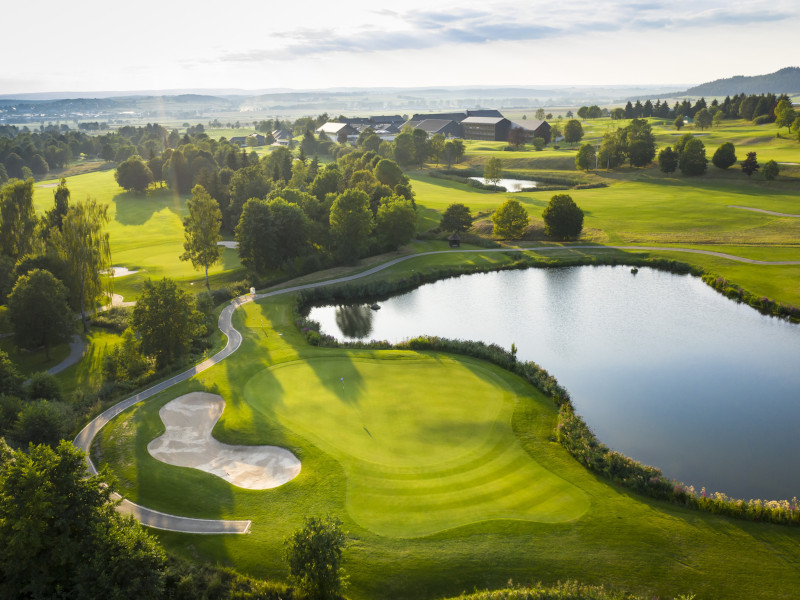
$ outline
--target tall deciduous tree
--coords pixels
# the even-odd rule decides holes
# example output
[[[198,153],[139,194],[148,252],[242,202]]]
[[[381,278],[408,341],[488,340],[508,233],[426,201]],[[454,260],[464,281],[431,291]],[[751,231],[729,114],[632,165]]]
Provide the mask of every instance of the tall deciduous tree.
[[[706,172],[708,160],[706,156],[705,147],[702,141],[696,137],[692,137],[686,141],[680,154],[678,166],[682,173],[689,176],[700,175]]]
[[[499,181],[502,177],[503,173],[502,160],[496,157],[490,157],[484,167],[484,179],[496,186]]]
[[[98,476],[86,477],[85,455],[66,440],[53,449],[43,445],[32,447],[28,452],[12,450],[0,439],[0,540],[0,598],[82,598],[88,600],[105,600],[111,598],[159,598],[163,590],[165,555],[155,541],[131,518],[118,514],[111,496],[113,489]]]
[[[709,128],[713,122],[713,115],[709,112],[707,108],[703,108],[697,112],[694,119],[695,125],[696,128],[702,130]]]
[[[400,246],[407,243],[413,238],[416,231],[417,215],[412,203],[404,198],[396,196],[383,199],[377,211],[375,231],[379,243],[385,248],[394,250]]]
[[[530,219],[524,207],[515,199],[509,197],[495,212],[491,218],[493,222],[493,234],[504,239],[517,239],[521,237],[529,223]]]
[[[582,230],[584,216],[583,212],[575,203],[569,194],[558,194],[553,196],[542,214],[545,224],[545,233],[556,239],[563,240],[578,238]]]
[[[68,292],[65,286],[47,270],[35,269],[28,274],[21,276],[17,281],[8,299],[8,310],[17,343],[23,348],[32,349],[44,346],[48,359],[50,355],[50,348],[54,345],[69,341],[72,337],[74,326],[74,319],[68,303]]]
[[[461,203],[454,203],[449,205],[442,215],[439,227],[442,231],[461,232],[466,232],[472,225],[472,215],[469,207]]]
[[[658,161],[660,170],[665,173],[672,173],[677,169],[679,156],[671,147],[666,147],[659,152]]]
[[[342,529],[342,522],[336,518],[320,518],[312,517],[306,519],[304,527],[294,532],[286,541],[286,555],[289,566],[290,579],[302,590],[306,597],[321,600],[332,600],[340,598],[346,582],[342,566],[343,552],[347,544],[346,534]]]
[[[596,154],[594,146],[590,142],[582,145],[575,157],[575,164],[578,169],[588,171],[596,166]]]
[[[369,198],[364,192],[357,190],[348,190],[337,197],[332,204],[330,214],[330,223],[331,233],[338,253],[342,259],[349,261],[355,260],[365,251],[369,244],[369,236],[373,228],[373,215],[370,207]]]
[[[69,273],[69,284],[72,294],[73,306],[79,309],[84,318],[87,306],[91,308],[92,312],[96,312],[96,303],[104,292],[101,274],[111,267],[111,257],[109,234],[104,230],[109,220],[107,204],[99,204],[92,197],[69,208],[63,220],[61,233],[57,241],[60,256],[67,262]],[[84,319],[84,332],[87,326]]]
[[[133,191],[137,193],[143,193],[154,180],[153,173],[145,162],[137,154],[128,158],[119,164],[115,172],[115,179],[120,186],[127,191]]]
[[[27,253],[32,246],[33,234],[37,221],[33,205],[33,190],[34,180],[30,178],[25,181],[11,179],[0,191],[0,251],[4,254],[13,258],[17,258]]]
[[[580,121],[573,119],[567,121],[564,127],[564,138],[566,143],[578,143],[583,137],[583,131]]]
[[[48,227],[54,227],[61,231],[63,219],[69,208],[70,191],[67,186],[65,178],[62,178],[59,184],[54,191],[54,207],[46,213],[45,220]]]
[[[779,175],[780,171],[780,167],[777,162],[773,160],[768,160],[763,166],[762,174],[764,178],[768,181],[772,181]]]
[[[187,355],[193,343],[204,331],[204,316],[195,307],[194,302],[190,295],[177,287],[173,280],[165,278],[154,283],[149,279],[145,281],[141,294],[133,310],[131,324],[141,341],[141,350],[146,355],[155,356],[157,367],[162,368],[176,363]]]
[[[183,261],[190,260],[195,269],[204,268],[206,285],[209,290],[208,268],[220,260],[223,248],[216,243],[221,240],[220,230],[222,218],[222,214],[218,204],[206,191],[202,186],[196,185],[192,191],[192,197],[187,203],[189,214],[183,221],[185,237],[184,246],[185,252],[179,257]]]

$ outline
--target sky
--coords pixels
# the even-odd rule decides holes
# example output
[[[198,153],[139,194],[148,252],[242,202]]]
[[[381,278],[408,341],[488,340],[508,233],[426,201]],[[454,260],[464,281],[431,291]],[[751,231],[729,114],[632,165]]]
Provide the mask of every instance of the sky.
[[[0,94],[66,91],[111,91],[234,88],[248,90],[282,88],[470,86],[561,86],[653,84],[697,84],[723,77],[765,74],[800,63],[800,2],[789,0],[639,2],[635,0],[577,0],[437,1],[425,0],[274,1],[138,0],[134,3],[82,0],[69,2],[3,0],[0,10],[5,25],[0,41]]]

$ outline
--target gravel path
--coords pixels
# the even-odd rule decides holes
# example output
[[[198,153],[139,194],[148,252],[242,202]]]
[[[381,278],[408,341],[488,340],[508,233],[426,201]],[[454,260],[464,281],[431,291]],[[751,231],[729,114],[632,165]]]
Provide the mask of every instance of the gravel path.
[[[79,362],[82,358],[86,349],[86,345],[81,336],[76,334],[73,337],[69,344],[70,351],[67,357],[63,361],[46,371],[49,375],[54,375]]]
[[[549,253],[558,251],[581,250],[603,251],[608,250],[685,252],[719,257],[743,263],[763,265],[800,265],[800,261],[761,261],[713,251],[681,248],[646,246],[560,246],[532,248],[503,248],[468,250],[453,250],[431,251],[399,257],[358,273],[330,280],[293,286],[251,296],[247,295],[234,299],[220,314],[218,325],[228,340],[223,350],[199,364],[152,387],[122,401],[103,412],[85,426],[72,443],[86,452],[87,470],[95,475],[97,471],[90,457],[90,449],[95,436],[108,422],[127,409],[217,364],[235,352],[242,343],[242,335],[232,324],[232,316],[235,309],[247,302],[317,287],[339,284],[369,276],[402,262],[421,256],[450,253],[522,252]],[[163,513],[123,500],[119,507],[119,511],[134,515],[145,526],[179,532],[203,534],[230,533],[248,533],[251,521],[235,521],[194,519]]]

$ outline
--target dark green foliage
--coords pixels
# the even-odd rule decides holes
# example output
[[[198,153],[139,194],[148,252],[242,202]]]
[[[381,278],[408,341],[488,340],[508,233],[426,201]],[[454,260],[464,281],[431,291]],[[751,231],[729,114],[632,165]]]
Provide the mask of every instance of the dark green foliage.
[[[295,531],[286,541],[286,556],[289,567],[290,578],[307,598],[315,600],[331,600],[340,598],[346,582],[342,565],[343,551],[347,544],[346,534],[342,529],[342,522],[336,517],[319,518],[315,517],[307,517],[303,528]]]
[[[50,349],[53,345],[70,341],[74,330],[74,319],[68,303],[68,292],[65,286],[48,271],[36,269],[19,278],[8,298],[9,315],[14,331],[16,341],[21,348],[34,349],[44,345],[48,358]]]
[[[127,307],[113,307],[108,310],[100,312],[94,316],[91,320],[92,325],[113,331],[117,333],[121,333],[128,328],[131,314],[131,309]]]
[[[45,372],[36,372],[23,386],[25,396],[31,400],[38,400],[61,401],[64,399],[59,385],[55,377]]]
[[[679,155],[670,147],[666,147],[659,152],[658,161],[660,170],[665,173],[673,173],[677,168]]]
[[[760,166],[757,160],[757,152],[748,152],[745,160],[741,162],[741,166],[742,170],[748,177],[759,170]]]
[[[581,124],[578,120],[572,119],[567,121],[564,127],[564,138],[566,143],[577,143],[583,138],[583,130]]]
[[[364,192],[356,190],[348,190],[338,196],[331,206],[330,217],[330,230],[336,247],[336,251],[341,259],[348,262],[357,259],[366,251],[369,241],[369,236],[373,228],[373,216],[369,204],[369,198]]]
[[[24,181],[13,179],[3,186],[0,190],[0,252],[5,255],[17,258],[28,252],[31,247],[34,229],[37,222],[33,204],[33,190],[34,180],[30,178]]]
[[[707,168],[707,159],[703,142],[697,138],[693,137],[687,140],[679,157],[679,168],[684,175],[691,176],[701,175],[705,173]]]
[[[237,170],[230,180],[230,203],[227,209],[227,218],[231,228],[235,228],[240,220],[244,204],[251,198],[264,199],[273,190],[274,185],[259,166],[252,166]]]
[[[374,168],[374,174],[379,182],[392,188],[399,184],[408,185],[408,179],[404,174],[396,162],[388,159],[383,159],[378,162]]]
[[[461,233],[467,231],[472,225],[473,218],[470,209],[466,205],[459,203],[452,203],[443,213],[440,221],[439,228],[444,231],[457,232]]]
[[[293,589],[283,584],[258,580],[244,576],[228,568],[186,561],[169,556],[164,581],[164,598],[171,600],[290,600],[294,598]]]
[[[555,239],[562,240],[574,239],[578,237],[582,230],[584,216],[583,211],[579,208],[568,194],[558,194],[553,196],[542,214],[545,224],[545,233]]]
[[[542,151],[544,148],[546,144],[546,140],[544,138],[540,137],[535,137],[532,141],[533,146],[536,151]]]
[[[581,146],[576,155],[575,160],[576,168],[587,171],[595,167],[596,165],[596,154],[594,145],[587,143]]]
[[[25,447],[29,444],[44,444],[54,448],[70,431],[74,418],[72,411],[69,405],[62,402],[42,400],[34,400],[26,403],[19,414],[18,418],[11,431],[9,436],[19,447]]]
[[[500,205],[491,218],[493,223],[493,235],[506,239],[519,239],[523,234],[530,221],[528,213],[518,200],[510,198]]]
[[[12,362],[8,355],[5,351],[0,350],[0,395],[8,395],[17,396],[22,393],[22,386],[24,378],[17,368],[16,364]]]
[[[70,192],[66,184],[66,179],[62,178],[58,186],[54,191],[54,207],[46,213],[45,218],[48,227],[54,227],[61,231],[62,221],[68,210],[69,204]]]
[[[99,600],[135,598],[160,599],[163,588],[164,554],[151,537],[130,517],[124,517],[117,513],[111,500],[112,487],[105,485],[106,476],[87,477],[83,453],[65,440],[54,449],[41,445],[30,448],[29,453],[12,450],[0,439],[0,540],[0,598],[79,598],[87,600]]]
[[[655,138],[650,125],[645,119],[633,119],[630,124],[620,132],[624,139],[624,144],[631,166],[638,167],[645,167],[650,165],[655,157]]]
[[[142,354],[155,356],[158,369],[177,363],[186,357],[193,343],[200,340],[205,327],[203,315],[195,310],[194,302],[191,296],[177,287],[173,280],[165,278],[154,283],[149,279],[144,282],[141,294],[133,311],[131,322],[133,328],[141,342]]]
[[[375,220],[375,234],[380,247],[387,250],[395,250],[400,246],[409,242],[413,238],[416,231],[417,215],[411,202],[401,197],[393,196],[383,200],[379,206]]]
[[[137,154],[128,158],[117,167],[115,174],[115,179],[120,186],[127,191],[132,191],[138,193],[143,193],[154,180],[153,174],[148,166]]]
[[[36,269],[46,270],[53,274],[57,279],[66,284],[69,279],[69,268],[66,262],[62,258],[55,254],[34,255],[30,254],[26,254],[18,259],[14,267],[12,278],[14,282],[20,277],[27,274]]]
[[[505,589],[481,592],[464,593],[457,597],[447,600],[655,600],[652,595],[634,595],[623,592],[607,590],[601,585],[588,585],[573,581],[567,581],[558,583],[551,587],[544,586],[540,583],[533,586],[518,586]],[[676,600],[692,600],[693,596],[677,597]]]
[[[725,170],[734,164],[737,159],[734,146],[730,141],[725,143],[721,144],[712,157],[712,162],[715,167]]]
[[[764,179],[769,181],[774,180],[778,176],[780,171],[780,167],[777,162],[773,160],[768,160],[763,166],[762,174]]]
[[[306,253],[308,242],[309,222],[302,209],[296,204],[291,204],[278,197],[272,200],[251,199],[246,203],[235,232],[239,247],[239,253],[243,266],[257,274],[264,274],[267,270],[280,268],[296,258]]]
[[[135,385],[145,383],[154,372],[155,361],[142,353],[141,344],[130,327],[123,332],[121,343],[113,347],[103,358],[102,366],[104,378],[108,381],[119,383],[129,382]]]

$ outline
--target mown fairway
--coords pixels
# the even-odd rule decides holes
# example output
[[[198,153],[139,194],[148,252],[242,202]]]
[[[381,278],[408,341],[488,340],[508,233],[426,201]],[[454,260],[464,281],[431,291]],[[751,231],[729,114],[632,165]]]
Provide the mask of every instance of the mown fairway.
[[[166,276],[174,279],[187,289],[199,292],[204,285],[203,273],[193,269],[191,263],[180,261],[179,257],[183,252],[184,233],[182,220],[186,214],[186,197],[177,195],[165,188],[151,191],[144,196],[125,192],[115,182],[113,169],[74,176],[67,179],[72,203],[91,197],[109,205],[110,222],[107,229],[110,235],[113,265],[126,267],[139,273],[116,279],[113,289],[127,300],[135,300],[144,280],[148,278],[159,279]],[[227,281],[243,278],[237,251],[225,249],[220,263],[209,269],[212,285],[221,286]],[[49,210],[53,204],[52,186],[57,180],[40,182],[35,185],[34,201],[38,212]]]
[[[123,415],[105,429],[95,447],[96,457],[110,464],[127,496],[150,507],[187,516],[253,519],[252,532],[244,536],[194,536],[162,532],[157,534],[172,551],[194,559],[218,561],[259,576],[286,577],[282,541],[309,515],[335,514],[343,519],[352,541],[347,554],[352,598],[434,598],[480,587],[502,587],[512,578],[515,582],[552,582],[569,578],[668,597],[690,591],[702,598],[788,598],[800,584],[800,530],[733,520],[653,502],[616,489],[588,472],[552,440],[556,412],[551,401],[518,379],[492,367],[454,356],[410,352],[321,349],[308,346],[291,321],[288,297],[244,305],[235,315],[234,324],[245,336],[241,349],[220,365]],[[302,462],[301,475],[286,485],[266,492],[239,489],[208,473],[164,465],[148,455],[145,445],[164,430],[157,410],[170,399],[197,388],[212,391],[226,398],[226,410],[214,433],[224,443],[275,444],[292,449]]]

